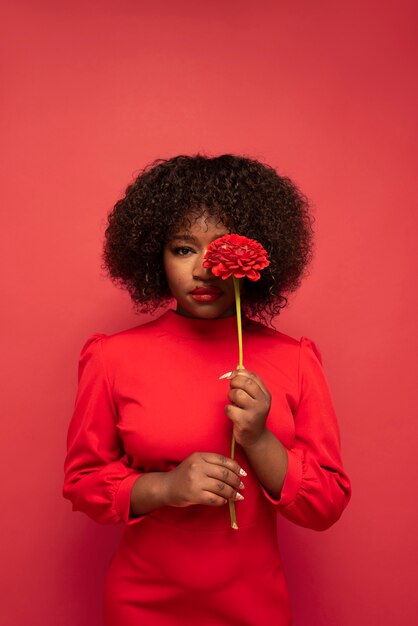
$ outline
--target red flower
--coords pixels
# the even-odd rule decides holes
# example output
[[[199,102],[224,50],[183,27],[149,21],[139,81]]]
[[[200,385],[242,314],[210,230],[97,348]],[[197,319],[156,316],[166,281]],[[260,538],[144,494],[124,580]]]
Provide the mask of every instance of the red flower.
[[[271,263],[267,259],[267,252],[260,243],[255,240],[236,234],[228,234],[215,240],[208,246],[203,266],[212,269],[212,273],[216,276],[221,276],[224,280],[228,278],[232,275],[238,278],[246,277],[254,282],[260,278],[260,274],[258,270],[262,270]]]

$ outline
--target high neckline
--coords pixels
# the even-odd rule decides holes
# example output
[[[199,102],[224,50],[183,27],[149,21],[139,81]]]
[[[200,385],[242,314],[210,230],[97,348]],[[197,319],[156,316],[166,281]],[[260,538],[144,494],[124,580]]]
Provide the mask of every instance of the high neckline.
[[[207,319],[189,317],[178,314],[175,310],[169,309],[159,318],[159,322],[169,333],[182,337],[207,340],[237,335],[237,319],[236,315],[221,318]],[[247,325],[251,321],[243,315],[242,318],[242,325],[244,329]]]

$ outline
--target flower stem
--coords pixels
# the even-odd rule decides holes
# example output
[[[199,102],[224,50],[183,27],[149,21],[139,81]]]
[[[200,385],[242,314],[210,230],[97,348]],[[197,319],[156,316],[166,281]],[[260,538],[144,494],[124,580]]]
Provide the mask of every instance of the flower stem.
[[[233,278],[234,287],[235,295],[235,299],[237,319],[238,335],[239,356],[239,360],[238,369],[243,369],[243,350],[242,333],[241,312],[240,289],[239,285],[239,281],[234,275]],[[235,504],[233,500],[229,500],[229,504],[231,523],[231,527],[234,529],[239,529],[236,521]],[[235,439],[232,434],[231,451],[231,459],[234,459],[235,449]]]
[[[241,305],[240,294],[239,279],[233,276],[234,287],[235,293],[235,299],[237,319],[238,333],[239,358],[238,369],[243,369],[243,348],[242,333],[241,310]]]

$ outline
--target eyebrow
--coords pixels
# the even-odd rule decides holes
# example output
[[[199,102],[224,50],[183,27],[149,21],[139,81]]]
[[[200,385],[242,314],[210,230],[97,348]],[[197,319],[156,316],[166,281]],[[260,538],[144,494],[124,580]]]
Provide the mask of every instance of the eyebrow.
[[[182,233],[172,236],[170,240],[171,241],[179,240],[184,241],[188,241],[194,243],[198,243],[198,240],[193,236],[189,234],[180,234]],[[228,233],[219,233],[214,236],[213,239],[214,240],[223,236]]]
[[[178,240],[180,240],[194,242],[196,241],[196,238],[194,236],[186,234],[178,234],[171,237],[171,241]]]

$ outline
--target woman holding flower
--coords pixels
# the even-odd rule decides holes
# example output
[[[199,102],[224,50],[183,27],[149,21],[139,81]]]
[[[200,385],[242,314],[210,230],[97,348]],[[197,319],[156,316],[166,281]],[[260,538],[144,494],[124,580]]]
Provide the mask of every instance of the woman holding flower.
[[[110,278],[127,289],[139,311],[153,312],[174,298],[177,307],[146,323],[110,336],[95,332],[81,349],[78,392],[68,434],[63,495],[98,523],[125,523],[124,533],[106,576],[104,613],[106,626],[182,626],[189,623],[205,626],[278,626],[291,624],[291,610],[276,534],[276,514],[281,514],[298,525],[323,531],[339,519],[350,498],[351,486],[341,461],[339,429],[317,347],[305,336],[298,341],[271,328],[271,321],[287,303],[286,295],[297,288],[312,254],[311,220],[306,200],[291,181],[255,160],[229,155],[212,158],[196,155],[156,161],[138,176],[109,215],[103,259]]]

